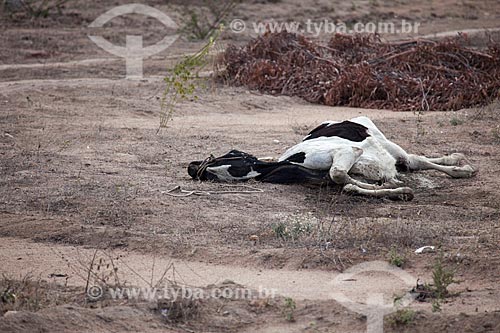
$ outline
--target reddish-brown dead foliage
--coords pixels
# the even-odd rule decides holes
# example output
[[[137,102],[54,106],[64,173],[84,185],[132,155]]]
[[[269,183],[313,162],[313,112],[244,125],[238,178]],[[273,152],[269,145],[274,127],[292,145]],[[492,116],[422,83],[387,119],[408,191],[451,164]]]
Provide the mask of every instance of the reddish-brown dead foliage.
[[[267,33],[253,40],[241,49],[230,45],[219,60],[226,68],[223,74],[230,84],[241,85],[267,93],[301,97],[310,102],[335,106],[346,106],[400,110],[454,110],[487,104],[500,96],[500,44],[492,44],[485,50],[477,50],[466,46],[467,39],[461,36],[440,41],[416,40],[389,43],[383,42],[375,35],[336,35],[325,45],[313,42],[300,35],[286,32],[276,33]]]

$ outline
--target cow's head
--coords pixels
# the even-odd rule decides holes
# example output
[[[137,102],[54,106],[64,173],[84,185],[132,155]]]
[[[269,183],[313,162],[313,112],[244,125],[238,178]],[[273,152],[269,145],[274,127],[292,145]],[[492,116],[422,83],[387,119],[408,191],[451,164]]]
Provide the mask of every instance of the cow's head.
[[[228,153],[219,157],[215,157],[211,155],[203,161],[194,161],[189,164],[188,169],[188,173],[193,179],[205,181],[205,180],[222,181],[238,181],[245,180],[257,177],[259,173],[255,171],[255,166],[261,163],[257,158],[249,154],[237,150],[233,150]]]

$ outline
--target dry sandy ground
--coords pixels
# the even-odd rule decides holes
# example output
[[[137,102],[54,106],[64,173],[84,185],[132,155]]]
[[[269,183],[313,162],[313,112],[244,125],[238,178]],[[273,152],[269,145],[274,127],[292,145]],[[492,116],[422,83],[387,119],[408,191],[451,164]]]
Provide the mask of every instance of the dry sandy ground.
[[[499,272],[500,150],[499,106],[448,113],[430,112],[420,116],[411,113],[316,106],[294,98],[266,96],[240,88],[216,86],[200,94],[200,99],[180,104],[170,128],[157,134],[164,68],[178,55],[194,51],[202,44],[180,40],[166,51],[146,61],[144,81],[123,81],[124,61],[110,57],[87,40],[88,23],[116,3],[100,2],[90,7],[80,0],[68,7],[65,15],[34,22],[2,20],[0,61],[0,272],[18,282],[30,272],[38,305],[26,305],[0,318],[0,332],[62,331],[101,332],[116,331],[297,332],[360,332],[366,330],[367,319],[335,301],[331,293],[340,291],[363,303],[369,294],[383,294],[387,301],[408,291],[412,286],[386,272],[365,273],[334,283],[351,266],[375,260],[387,261],[391,247],[406,258],[405,273],[430,283],[437,252],[416,255],[413,250],[424,245],[441,246],[446,266],[456,269],[453,295],[441,303],[442,312],[433,314],[430,302],[412,302],[416,316],[403,326],[386,321],[385,331],[430,332],[500,332]],[[360,115],[370,116],[387,136],[411,152],[433,156],[463,152],[480,171],[475,178],[455,180],[432,171],[403,177],[416,191],[412,203],[346,196],[337,189],[250,183],[264,192],[256,194],[219,194],[174,198],[164,193],[178,185],[187,190],[226,191],[226,185],[192,182],[185,169],[190,161],[237,148],[260,156],[278,156],[320,121],[351,118]],[[469,28],[495,27],[499,17],[498,2],[446,1],[421,4],[404,1],[341,1],[282,1],[278,5],[261,1],[245,2],[233,16],[246,19],[316,19],[325,17],[361,20],[404,17],[422,22],[421,34]],[[259,300],[209,299],[199,303],[197,313],[177,322],[167,322],[159,304],[129,300],[89,302],[83,293],[94,253],[93,279],[106,276],[108,283],[142,287],[160,279],[168,266],[164,280],[210,289],[219,286],[277,289],[279,296]],[[106,35],[118,43],[125,31],[147,27],[147,37],[153,42],[165,33],[154,21],[133,18],[112,23],[119,27]],[[280,223],[291,230],[298,225],[308,227],[291,238],[277,238],[275,230]],[[178,21],[177,5],[154,1],[146,2],[170,13]],[[294,323],[287,320],[286,296],[295,300]],[[227,36],[226,41],[243,42],[251,36]],[[4,292],[9,281],[3,278],[0,292]]]

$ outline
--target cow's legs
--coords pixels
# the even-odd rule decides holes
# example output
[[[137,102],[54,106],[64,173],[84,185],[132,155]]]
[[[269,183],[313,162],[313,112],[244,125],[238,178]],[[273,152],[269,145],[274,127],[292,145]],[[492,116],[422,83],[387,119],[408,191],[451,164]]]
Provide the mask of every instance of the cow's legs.
[[[436,170],[445,173],[454,178],[468,178],[473,176],[477,172],[471,165],[466,165],[461,167],[457,166],[442,165],[438,164],[432,162],[432,160],[425,157],[411,154],[408,154],[408,163],[409,169],[414,171],[421,170]],[[449,162],[445,160],[441,161]],[[443,158],[446,159],[446,157]]]
[[[344,186],[343,190],[348,193],[369,196],[381,198],[382,197],[391,199],[396,200],[411,201],[414,197],[412,188],[407,187],[403,187],[388,189],[377,189],[375,190],[365,189],[352,184],[348,184]]]
[[[465,156],[458,153],[438,158],[425,158],[427,157],[409,154],[402,148],[398,145],[387,139],[383,134],[369,118],[363,117],[358,117],[351,120],[369,128],[375,138],[379,141],[389,154],[390,154],[399,162],[397,163],[405,164],[408,169],[413,171],[434,169],[445,173],[455,178],[465,178],[473,176],[477,170],[475,170],[472,166],[468,165],[461,167],[457,167],[462,160],[466,160]]]
[[[468,165],[460,167],[457,165],[463,160],[465,160],[465,155],[457,153],[447,156],[436,158],[428,158],[424,156],[409,154],[398,145],[388,140],[381,141],[381,143],[386,150],[400,163],[405,164],[409,171],[430,170],[436,170],[445,173],[454,178],[468,178],[473,176],[477,171],[472,166]]]
[[[441,165],[450,166],[459,166],[462,161],[466,161],[466,156],[460,153],[453,153],[453,154],[441,157],[435,158],[426,158],[429,162]]]
[[[406,187],[393,188],[389,189],[383,186],[379,186],[359,181],[349,176],[349,171],[363,153],[362,149],[353,147],[336,150],[333,156],[333,162],[329,172],[330,177],[333,182],[340,185],[344,185],[344,190],[350,193],[353,193],[377,197],[387,197],[396,199],[411,200],[413,197],[413,192],[410,188]]]
[[[375,189],[375,185],[370,184],[353,179],[348,173],[363,153],[362,149],[354,147],[348,147],[336,150],[335,151],[332,156],[333,163],[329,171],[329,175],[332,181],[337,184],[342,185],[351,184],[361,188],[370,189]]]

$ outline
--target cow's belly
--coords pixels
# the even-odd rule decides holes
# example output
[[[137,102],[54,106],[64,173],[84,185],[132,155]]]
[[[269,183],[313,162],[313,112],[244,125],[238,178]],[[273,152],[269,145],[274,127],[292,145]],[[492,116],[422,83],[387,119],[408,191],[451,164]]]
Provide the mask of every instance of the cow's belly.
[[[380,152],[380,155],[375,158],[367,154],[363,154],[358,161],[354,164],[349,173],[355,175],[360,175],[367,179],[377,181],[385,181],[396,178],[397,172],[395,165],[395,160],[390,156],[384,152]]]
[[[332,155],[330,152],[316,152],[312,153],[306,153],[305,159],[303,163],[299,164],[307,168],[318,170],[329,170],[331,167],[333,162]]]
[[[314,139],[302,142],[288,149],[279,159],[279,161],[284,161],[291,158],[292,163],[294,163],[310,169],[321,170],[328,170],[331,168],[333,161],[333,154],[335,150],[347,147],[354,146],[350,141],[340,138],[334,137],[326,138],[322,137],[320,138]],[[305,154],[303,161],[298,162],[292,157],[298,154]]]

